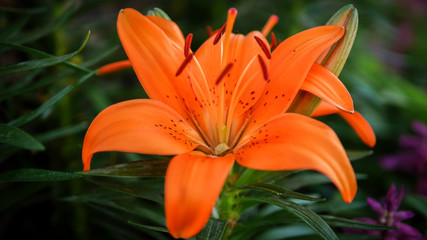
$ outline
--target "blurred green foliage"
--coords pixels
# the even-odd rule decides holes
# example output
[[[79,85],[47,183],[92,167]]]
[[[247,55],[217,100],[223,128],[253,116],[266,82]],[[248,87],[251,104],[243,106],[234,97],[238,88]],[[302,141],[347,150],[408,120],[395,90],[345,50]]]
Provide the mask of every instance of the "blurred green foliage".
[[[126,59],[116,32],[116,18],[120,9],[130,7],[145,13],[156,6],[162,9],[181,27],[184,34],[193,33],[193,51],[207,38],[206,27],[219,28],[224,23],[228,8],[235,7],[239,11],[234,31],[245,34],[253,30],[260,30],[271,14],[279,15],[279,24],[272,30],[280,40],[307,28],[325,24],[330,16],[347,3],[337,0],[271,1],[239,0],[233,1],[163,0],[159,1],[97,0],[80,1],[16,0],[0,1],[0,229],[0,239],[16,238],[51,239],[171,239],[164,231],[163,197],[158,191],[163,189],[163,179],[150,176],[104,177],[113,170],[105,168],[90,176],[82,177],[81,148],[85,131],[92,120],[103,108],[120,101],[147,97],[131,69],[103,77],[95,75],[97,68],[111,62]],[[351,2],[359,11],[359,30],[352,51],[340,77],[352,95],[357,109],[372,125],[377,135],[377,145],[370,156],[353,162],[359,177],[358,195],[352,204],[343,204],[335,190],[324,177],[311,172],[293,173],[288,178],[274,182],[292,190],[298,190],[304,193],[317,192],[329,200],[318,204],[304,204],[303,208],[280,198],[254,195],[252,200],[287,206],[302,215],[313,211],[323,214],[316,219],[335,228],[341,239],[355,239],[348,235],[342,235],[340,229],[347,222],[326,215],[350,218],[374,216],[365,203],[366,196],[377,197],[383,196],[392,182],[404,186],[410,196],[402,207],[415,212],[418,216],[407,221],[425,234],[427,229],[426,198],[415,194],[415,176],[382,170],[378,162],[382,156],[395,153],[400,135],[411,132],[411,122],[416,119],[427,124],[427,42],[427,27],[427,3],[421,0],[403,0],[373,1],[361,0]],[[248,211],[242,216],[242,220],[260,217],[237,227],[232,239],[247,239],[251,237],[265,239],[316,239],[312,230],[303,225],[291,214],[271,205],[253,209],[253,203],[246,203]],[[168,159],[158,157],[117,153],[99,153],[93,159],[93,168],[156,158],[163,164],[157,166],[162,172]],[[335,129],[346,148],[367,150],[343,120],[334,117],[322,118]],[[213,219],[198,238],[213,237],[226,223]],[[268,183],[268,174],[258,172],[250,176]],[[119,174],[130,174],[125,165]],[[303,222],[314,224],[310,218],[302,218]],[[300,183],[292,188],[292,181]],[[90,30],[90,38],[84,41]]]

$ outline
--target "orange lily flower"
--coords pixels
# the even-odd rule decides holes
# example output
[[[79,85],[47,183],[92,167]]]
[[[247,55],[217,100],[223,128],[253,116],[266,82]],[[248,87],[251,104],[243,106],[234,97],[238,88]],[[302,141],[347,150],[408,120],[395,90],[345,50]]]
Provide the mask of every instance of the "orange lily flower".
[[[104,151],[118,151],[162,155],[176,155],[170,160],[165,179],[165,203],[166,221],[169,232],[175,237],[189,238],[198,233],[208,221],[228,175],[235,161],[245,167],[261,170],[288,170],[311,169],[327,175],[340,191],[344,201],[351,202],[355,195],[357,186],[354,172],[343,147],[333,130],[326,125],[312,118],[299,114],[286,112],[306,79],[310,80],[312,85],[320,87],[325,98],[340,110],[353,111],[353,105],[348,93],[337,78],[325,68],[315,63],[320,54],[342,37],[344,29],[338,26],[321,26],[304,31],[284,40],[271,54],[268,42],[264,36],[271,26],[267,26],[263,32],[254,31],[245,36],[231,33],[237,13],[236,9],[229,10],[226,24],[202,45],[194,54],[191,50],[191,35],[185,38],[175,23],[159,17],[145,16],[132,9],[124,9],[119,14],[117,24],[119,37],[141,84],[151,99],[130,100],[113,105],[105,109],[94,119],[85,136],[82,154],[84,170],[89,170],[93,153]]]

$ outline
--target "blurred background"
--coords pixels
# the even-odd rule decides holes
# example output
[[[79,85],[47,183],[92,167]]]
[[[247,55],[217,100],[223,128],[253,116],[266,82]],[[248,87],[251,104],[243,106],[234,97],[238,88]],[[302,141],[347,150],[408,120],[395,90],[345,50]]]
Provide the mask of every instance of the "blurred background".
[[[352,51],[340,77],[352,95],[356,108],[369,122],[377,135],[377,144],[370,155],[352,163],[358,176],[359,191],[354,202],[344,212],[325,210],[349,218],[366,217],[375,218],[376,214],[366,203],[366,197],[381,199],[393,183],[405,189],[405,196],[400,209],[413,211],[416,215],[405,222],[415,227],[423,234],[427,234],[427,70],[427,0],[340,1],[336,0],[267,1],[246,0],[224,1],[174,0],[168,1],[88,0],[84,1],[0,0],[0,42],[9,44],[0,44],[0,66],[44,58],[36,50],[56,56],[61,56],[74,52],[80,47],[89,31],[90,37],[83,50],[68,60],[72,64],[83,66],[84,70],[60,64],[13,73],[0,75],[0,123],[6,124],[36,111],[41,106],[46,106],[37,115],[15,125],[43,144],[44,148],[23,149],[0,142],[0,173],[23,168],[33,168],[67,172],[82,171],[81,151],[84,134],[89,124],[99,112],[111,104],[130,99],[147,97],[131,69],[105,76],[94,76],[82,80],[88,70],[94,70],[105,64],[126,59],[116,32],[116,19],[120,9],[131,7],[143,13],[155,7],[161,8],[179,25],[185,36],[189,33],[194,33],[192,49],[196,50],[208,37],[206,26],[219,29],[225,21],[228,8],[235,7],[239,11],[233,32],[245,34],[263,27],[270,15],[276,14],[280,20],[273,30],[279,40],[306,29],[325,24],[334,13],[346,4],[352,3],[359,12],[359,29]],[[163,214],[162,210],[155,212],[145,211],[155,203],[147,201],[136,203],[123,201],[123,205],[94,201],[90,196],[96,195],[98,199],[115,194],[99,188],[94,182],[78,179],[69,181],[0,183],[0,239],[27,237],[37,239],[170,239],[167,234],[136,227],[127,222],[139,212],[138,220],[149,223]],[[321,118],[334,129],[347,149],[369,151],[346,123],[338,117]],[[142,158],[132,154],[102,153],[95,156],[92,167],[104,166]],[[338,197],[334,188],[328,185],[303,188],[302,192],[314,189],[327,197]],[[289,239],[285,233],[279,234],[281,226],[277,226],[263,239]],[[77,81],[77,85],[68,92],[60,92]],[[55,96],[59,98],[50,105],[43,105]],[[28,47],[33,50],[20,49],[10,44]],[[162,185],[157,180],[152,185]]]

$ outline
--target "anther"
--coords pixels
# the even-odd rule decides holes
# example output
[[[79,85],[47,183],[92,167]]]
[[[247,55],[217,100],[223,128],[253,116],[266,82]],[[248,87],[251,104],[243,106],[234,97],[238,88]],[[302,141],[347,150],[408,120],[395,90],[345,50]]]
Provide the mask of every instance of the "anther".
[[[268,59],[271,59],[271,55],[270,51],[266,45],[265,44],[263,40],[256,36],[254,36],[254,37],[258,44],[261,48]]]
[[[185,40],[184,51],[184,56],[187,57],[188,57],[188,53],[189,54],[192,41],[193,35],[191,32],[190,34],[188,34]]]
[[[274,32],[272,32],[270,33],[271,39],[271,47],[272,51],[277,47],[278,43],[275,35]]]
[[[220,28],[222,29],[219,29],[216,36],[215,37],[213,44],[216,45],[219,41],[220,40],[222,35],[224,34],[226,26],[227,23],[226,23]]]
[[[268,79],[268,74],[267,67],[262,57],[258,54],[258,58],[263,74],[264,80],[267,81]]]
[[[189,55],[185,58],[183,62],[178,69],[175,75],[175,76],[179,76],[185,68],[189,63],[193,57],[193,53],[189,53]]]
[[[223,70],[217,79],[215,83],[215,85],[218,85],[221,81],[231,69],[233,67],[233,63],[229,63]]]

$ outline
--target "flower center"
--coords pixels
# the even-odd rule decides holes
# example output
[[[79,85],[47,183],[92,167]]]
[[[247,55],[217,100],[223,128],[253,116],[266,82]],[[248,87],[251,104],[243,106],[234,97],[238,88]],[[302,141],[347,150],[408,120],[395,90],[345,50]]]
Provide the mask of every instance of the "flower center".
[[[215,155],[217,156],[221,156],[223,153],[225,156],[224,152],[225,154],[227,150],[230,150],[230,147],[225,143],[222,143],[218,144],[215,148]]]

